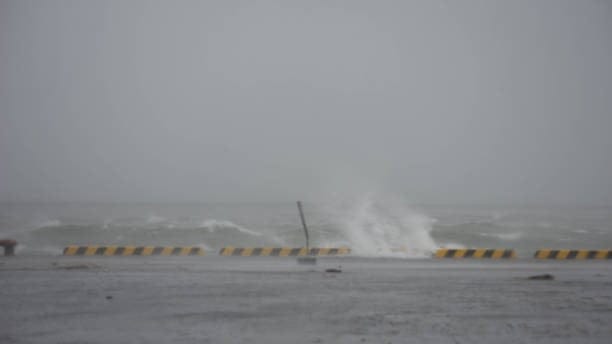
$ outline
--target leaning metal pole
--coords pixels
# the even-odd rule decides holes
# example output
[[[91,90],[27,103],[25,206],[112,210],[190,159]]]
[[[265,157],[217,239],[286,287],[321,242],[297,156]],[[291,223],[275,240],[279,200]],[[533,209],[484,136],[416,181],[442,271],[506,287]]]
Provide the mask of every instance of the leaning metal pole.
[[[306,256],[298,257],[297,260],[298,264],[307,265],[317,265],[317,260],[311,251],[309,245],[309,234],[305,219],[303,212],[301,201],[297,201],[297,204],[302,224],[306,240]]]
[[[307,254],[310,255],[309,242],[309,235],[308,231],[307,226],[303,212],[302,205],[300,201],[297,201],[297,204],[301,220],[303,226],[304,234],[305,232],[306,244]]]

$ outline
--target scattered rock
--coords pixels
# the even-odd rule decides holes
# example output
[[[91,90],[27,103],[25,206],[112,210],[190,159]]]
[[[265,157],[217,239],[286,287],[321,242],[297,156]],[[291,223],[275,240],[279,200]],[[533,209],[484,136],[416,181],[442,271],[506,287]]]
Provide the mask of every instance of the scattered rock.
[[[534,275],[527,278],[530,280],[554,280],[555,278],[553,275],[549,274],[544,274],[540,275]]]

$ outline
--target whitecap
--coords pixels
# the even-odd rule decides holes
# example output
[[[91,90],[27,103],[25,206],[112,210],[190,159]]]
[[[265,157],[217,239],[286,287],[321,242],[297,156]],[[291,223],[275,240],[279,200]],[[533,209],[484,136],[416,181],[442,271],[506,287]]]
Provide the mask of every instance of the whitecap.
[[[447,243],[441,244],[439,248],[456,249],[462,249],[466,248],[466,246],[458,243],[451,242]]]
[[[590,232],[588,231],[583,229],[579,229],[578,230],[574,230],[571,232],[575,233],[580,234],[586,234]]]
[[[521,232],[513,232],[511,233],[479,233],[479,235],[486,237],[491,237],[506,241],[514,241],[518,240],[523,237],[523,233]]]
[[[224,220],[220,220],[210,219],[202,222],[201,227],[206,228],[209,232],[213,233],[219,230],[228,228],[235,229],[242,233],[248,234],[254,236],[261,236],[262,234],[258,232],[251,230],[236,224],[230,221]]]
[[[150,214],[147,218],[146,222],[148,223],[146,224],[159,224],[167,221],[166,220],[164,217],[158,216],[154,214]]]
[[[62,225],[61,221],[59,220],[54,219],[52,220],[47,220],[39,224],[38,224],[37,228],[56,227],[58,227]]]

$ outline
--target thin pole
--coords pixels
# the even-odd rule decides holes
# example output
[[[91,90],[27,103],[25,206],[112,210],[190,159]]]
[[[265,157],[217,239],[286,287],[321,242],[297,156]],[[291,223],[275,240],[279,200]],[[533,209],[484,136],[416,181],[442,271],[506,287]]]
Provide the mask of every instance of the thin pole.
[[[300,216],[304,231],[306,239],[306,242],[307,254],[310,254],[309,245],[309,235],[305,219],[302,208],[302,205],[300,201],[297,201],[297,204]]]

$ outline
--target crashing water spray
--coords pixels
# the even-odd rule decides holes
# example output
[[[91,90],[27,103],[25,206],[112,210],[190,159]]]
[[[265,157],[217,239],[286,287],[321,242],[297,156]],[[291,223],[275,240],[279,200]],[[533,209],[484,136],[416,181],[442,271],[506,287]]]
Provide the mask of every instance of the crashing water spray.
[[[407,207],[402,201],[395,197],[369,194],[347,204],[339,213],[337,225],[342,234],[343,238],[352,249],[353,254],[364,256],[419,257],[429,256],[437,246],[430,234],[432,226],[434,220]]]

